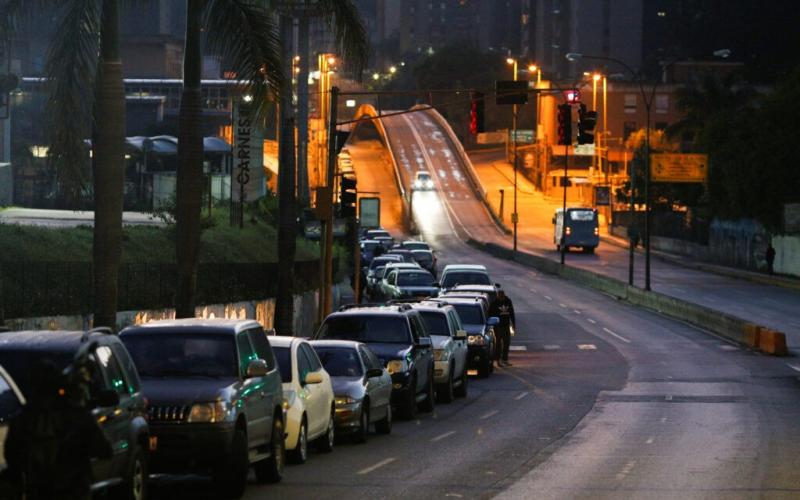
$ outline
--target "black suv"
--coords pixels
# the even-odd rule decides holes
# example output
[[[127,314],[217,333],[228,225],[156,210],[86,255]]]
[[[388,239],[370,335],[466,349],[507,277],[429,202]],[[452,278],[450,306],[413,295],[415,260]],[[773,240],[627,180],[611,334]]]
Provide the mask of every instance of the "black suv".
[[[410,419],[415,418],[418,404],[420,410],[429,412],[434,410],[434,360],[432,342],[419,312],[413,310],[409,304],[384,306],[346,306],[327,317],[314,336],[314,340],[350,340],[365,343],[375,353],[391,375],[393,385],[392,396],[392,403],[402,418]]]
[[[124,329],[119,335],[139,368],[145,394],[149,401],[148,415],[156,447],[153,454],[153,470],[161,472],[210,472],[221,492],[236,497],[243,495],[250,465],[254,465],[258,482],[277,482],[282,478],[285,453],[282,381],[268,339],[260,324],[252,320],[224,320],[185,319],[158,321]]]
[[[91,374],[87,389],[92,413],[109,441],[113,452],[111,458],[95,459],[92,464],[93,482],[92,491],[112,489],[114,498],[138,500],[146,497],[149,458],[150,436],[146,413],[146,404],[137,370],[128,352],[118,337],[105,328],[88,331],[21,331],[0,333],[0,363],[16,382],[25,398],[31,400],[32,367],[45,360],[52,362],[59,371],[73,370],[78,362]]]
[[[446,303],[454,306],[464,328],[468,335],[468,364],[470,369],[477,369],[479,378],[487,378],[494,370],[493,362],[496,346],[494,328],[499,322],[498,317],[489,317],[485,301],[480,298],[456,297],[448,297],[446,293],[444,296],[431,300]]]

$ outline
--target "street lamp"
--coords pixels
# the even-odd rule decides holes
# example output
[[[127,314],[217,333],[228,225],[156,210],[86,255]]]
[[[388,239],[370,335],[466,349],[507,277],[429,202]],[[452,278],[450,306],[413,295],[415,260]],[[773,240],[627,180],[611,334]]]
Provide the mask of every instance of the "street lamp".
[[[513,207],[512,219],[513,229],[513,251],[517,253],[517,230],[518,224],[517,201],[517,121],[518,107],[515,103],[512,108],[512,132],[513,148],[512,152],[513,160],[513,182],[514,186]],[[518,63],[517,59],[508,57],[506,63],[513,66],[513,80],[517,82],[518,76]]]

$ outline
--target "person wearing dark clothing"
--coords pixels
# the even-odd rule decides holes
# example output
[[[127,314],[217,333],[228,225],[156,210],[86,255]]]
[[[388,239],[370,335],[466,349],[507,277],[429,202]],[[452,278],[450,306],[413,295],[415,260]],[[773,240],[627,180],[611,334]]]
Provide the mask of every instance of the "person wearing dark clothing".
[[[489,317],[499,317],[499,324],[495,326],[495,333],[498,343],[495,349],[495,356],[498,366],[512,366],[508,360],[510,343],[511,331],[515,324],[515,316],[513,304],[510,298],[507,297],[502,289],[497,291],[497,297],[490,306],[489,311]]]
[[[66,378],[51,361],[43,360],[31,367],[32,372],[30,392],[27,403],[22,412],[11,421],[4,449],[9,475],[23,492],[25,500],[63,499],[72,500],[91,499],[92,470],[91,458],[111,458],[112,447],[89,408],[83,404],[83,398],[72,393],[79,390],[68,387]]]
[[[767,249],[765,256],[767,264],[767,269],[769,274],[774,274],[774,269],[773,267],[776,254],[775,250],[770,242]]]

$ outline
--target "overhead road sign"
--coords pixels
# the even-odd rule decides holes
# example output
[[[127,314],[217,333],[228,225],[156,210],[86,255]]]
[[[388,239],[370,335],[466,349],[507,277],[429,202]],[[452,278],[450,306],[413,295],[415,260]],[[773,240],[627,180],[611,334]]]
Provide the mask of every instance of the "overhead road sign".
[[[651,180],[655,182],[684,183],[703,183],[707,182],[708,172],[708,156],[704,154],[657,153],[659,154],[651,154]]]

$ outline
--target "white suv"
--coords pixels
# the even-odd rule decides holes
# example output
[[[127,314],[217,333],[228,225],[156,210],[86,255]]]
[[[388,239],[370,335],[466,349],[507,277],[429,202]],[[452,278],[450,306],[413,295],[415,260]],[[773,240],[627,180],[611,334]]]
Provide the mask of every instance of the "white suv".
[[[486,266],[480,265],[458,264],[451,264],[444,267],[441,274],[440,283],[441,291],[444,292],[458,285],[492,285]]]
[[[445,303],[437,302],[422,302],[413,306],[421,315],[432,340],[434,349],[434,381],[437,387],[436,392],[439,400],[444,403],[449,403],[456,397],[466,397],[468,388],[468,336],[454,307]]]

